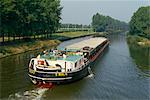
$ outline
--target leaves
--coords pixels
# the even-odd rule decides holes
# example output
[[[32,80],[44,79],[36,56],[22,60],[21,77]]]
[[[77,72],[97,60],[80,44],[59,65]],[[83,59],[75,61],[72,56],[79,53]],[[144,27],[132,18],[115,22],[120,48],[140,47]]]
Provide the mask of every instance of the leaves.
[[[146,6],[148,7],[140,7],[133,15],[129,24],[130,24],[130,34],[135,35],[137,35],[145,37],[150,38],[150,6]]]
[[[62,8],[60,5],[60,1],[58,0],[2,0],[0,9],[1,8],[0,12],[1,16],[1,32],[4,32],[3,34],[10,33],[10,36],[14,35],[11,33],[16,33],[14,34],[18,35],[22,34],[24,36],[29,36],[34,34],[35,36],[35,32],[37,34],[45,34],[46,31],[48,33],[46,34],[51,34],[52,32],[56,30],[59,25],[59,20],[60,22],[61,16],[60,18]],[[2,33],[0,33],[1,36]]]
[[[106,31],[117,30],[127,30],[128,29],[128,25],[124,22],[122,22],[118,20],[112,18],[108,16],[104,16],[99,14],[100,13],[98,13],[94,15],[92,19],[92,25],[94,30],[98,32]]]

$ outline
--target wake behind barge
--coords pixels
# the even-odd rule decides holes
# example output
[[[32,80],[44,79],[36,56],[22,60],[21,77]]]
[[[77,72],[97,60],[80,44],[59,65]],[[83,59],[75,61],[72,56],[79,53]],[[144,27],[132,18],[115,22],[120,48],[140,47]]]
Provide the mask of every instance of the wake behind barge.
[[[28,74],[33,83],[36,84],[40,82],[45,83],[49,82],[56,83],[61,83],[72,82],[80,79],[88,75],[88,69],[91,63],[95,61],[96,59],[109,44],[109,40],[103,37],[94,37],[96,38],[92,38],[76,43],[73,44],[60,49],[45,51],[41,54],[36,57],[31,59],[29,65],[29,74]]]

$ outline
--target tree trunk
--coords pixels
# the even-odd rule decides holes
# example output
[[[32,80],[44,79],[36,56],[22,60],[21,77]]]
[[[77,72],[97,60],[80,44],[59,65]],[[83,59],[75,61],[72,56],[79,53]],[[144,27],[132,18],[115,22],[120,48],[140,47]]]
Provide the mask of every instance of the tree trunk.
[[[35,38],[35,33],[34,36],[34,41],[36,37]]]
[[[4,43],[4,33],[2,33],[2,43]]]
[[[48,32],[46,34],[47,36],[47,40],[49,37]]]
[[[8,32],[8,43],[10,40],[10,34]]]
[[[15,41],[15,34],[13,34],[13,41]]]
[[[19,39],[20,41],[21,34],[20,32],[19,35]]]

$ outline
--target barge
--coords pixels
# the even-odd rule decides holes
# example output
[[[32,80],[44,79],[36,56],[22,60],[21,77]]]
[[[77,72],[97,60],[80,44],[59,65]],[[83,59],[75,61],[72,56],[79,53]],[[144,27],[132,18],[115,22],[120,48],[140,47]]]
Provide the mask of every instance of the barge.
[[[42,83],[50,83],[48,82],[55,83],[63,83],[72,82],[80,79],[88,75],[88,70],[90,66],[102,52],[109,44],[109,40],[107,38],[101,37],[94,37],[96,38],[92,38],[76,43],[72,44],[60,49],[50,50],[45,51],[36,57],[31,59],[29,65],[29,72],[28,74],[30,78],[34,84]]]

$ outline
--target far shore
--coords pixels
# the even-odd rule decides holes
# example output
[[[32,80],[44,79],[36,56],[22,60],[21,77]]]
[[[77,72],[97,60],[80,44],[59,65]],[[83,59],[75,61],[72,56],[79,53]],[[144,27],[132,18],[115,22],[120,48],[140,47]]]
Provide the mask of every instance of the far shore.
[[[134,35],[128,35],[127,37],[128,43],[140,46],[141,47],[146,47],[144,48],[150,47],[150,40],[146,38],[140,36]]]
[[[149,72],[150,68],[149,61],[148,62],[149,58],[148,57],[150,45],[150,40],[146,38],[140,36],[134,35],[128,35],[127,38],[127,40],[129,47],[130,52],[132,57],[139,68],[146,71],[148,70]],[[137,54],[138,53],[140,54]]]

